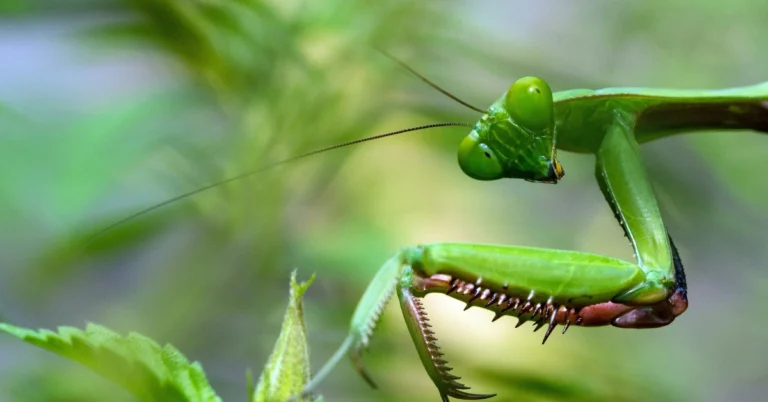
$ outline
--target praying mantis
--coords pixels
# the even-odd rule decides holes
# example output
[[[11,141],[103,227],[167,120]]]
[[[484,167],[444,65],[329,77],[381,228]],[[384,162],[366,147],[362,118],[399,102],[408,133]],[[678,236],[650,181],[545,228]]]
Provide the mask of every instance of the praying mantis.
[[[423,365],[444,402],[450,398],[473,400],[490,398],[496,394],[476,394],[457,381],[438,346],[421,299],[428,293],[441,293],[466,303],[466,308],[479,307],[495,312],[494,320],[507,315],[519,318],[518,326],[531,320],[537,330],[545,326],[544,344],[557,325],[563,325],[563,333],[572,325],[588,327],[611,325],[621,328],[652,328],[670,325],[688,306],[686,281],[682,261],[663,221],[653,187],[640,158],[640,144],[685,132],[708,130],[752,130],[768,133],[768,82],[752,86],[717,90],[682,90],[639,88],[575,89],[553,93],[546,81],[537,77],[518,78],[488,109],[477,108],[455,97],[398,60],[388,56],[429,85],[482,115],[474,125],[463,123],[436,123],[368,137],[306,153],[196,189],[144,210],[110,226],[106,230],[155,209],[219,185],[244,178],[282,164],[322,152],[401,133],[448,126],[468,126],[471,130],[458,147],[458,164],[462,172],[474,180],[520,179],[540,183],[558,183],[566,173],[557,158],[557,151],[595,154],[595,176],[603,195],[632,246],[636,263],[585,252],[491,244],[437,243],[404,247],[384,263],[365,291],[353,315],[348,335],[340,347],[303,391],[307,394],[313,392],[345,355],[350,357],[357,370],[370,385],[376,386],[364,368],[361,353],[368,346],[386,304],[396,292],[405,322]]]
[[[563,334],[570,325],[589,326],[611,325],[621,328],[654,328],[668,325],[688,308],[687,289],[683,266],[676,247],[663,222],[653,188],[640,158],[639,145],[676,134],[699,130],[747,129],[768,133],[768,82],[752,86],[719,90],[682,90],[639,88],[577,89],[553,93],[547,83],[539,77],[524,77],[514,82],[487,110],[478,109],[454,97],[404,65],[425,82],[483,115],[458,147],[458,165],[469,178],[486,181],[508,178],[544,183],[557,183],[566,173],[556,157],[559,150],[596,155],[595,177],[605,198],[633,248],[636,263],[600,255],[574,251],[488,244],[437,243],[403,247],[380,268],[354,311],[349,334],[340,348],[304,391],[311,392],[343,355],[349,354],[357,370],[371,386],[376,386],[362,365],[361,352],[368,345],[386,302],[397,292],[405,323],[424,367],[445,402],[452,398],[468,400],[487,399],[496,394],[475,394],[457,380],[440,351],[421,299],[428,293],[441,293],[467,303],[465,310],[473,306],[495,311],[494,321],[507,314],[519,318],[518,326],[533,320],[537,330],[546,325],[543,344],[557,325],[564,325]]]

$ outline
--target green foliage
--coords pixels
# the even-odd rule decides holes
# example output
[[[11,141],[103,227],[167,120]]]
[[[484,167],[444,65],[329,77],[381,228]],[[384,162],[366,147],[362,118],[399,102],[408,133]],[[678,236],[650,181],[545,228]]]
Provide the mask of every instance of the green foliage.
[[[211,402],[220,400],[208,382],[200,364],[196,362],[190,363],[177,349],[170,345],[162,347],[152,340],[140,334],[132,333],[124,337],[104,327],[89,322],[84,331],[73,327],[58,327],[58,333],[47,330],[35,331],[0,322],[1,330],[29,343],[80,363],[120,385],[143,401],[173,402],[178,401]]]
[[[251,393],[254,402],[286,401],[291,397],[300,393],[303,388],[310,380],[310,367],[307,335],[304,322],[302,297],[314,279],[314,274],[306,281],[300,284],[296,282],[296,270],[291,274],[289,303],[284,318],[281,332],[273,351],[261,375],[255,391]],[[299,402],[310,401],[310,397]]]
[[[199,363],[190,363],[180,352],[170,345],[162,347],[152,340],[138,333],[130,333],[126,338],[101,326],[89,323],[86,327],[85,331],[71,327],[59,327],[58,333],[47,330],[34,331],[2,323],[0,329],[29,343],[81,363],[107,378],[111,379],[142,400],[151,401],[220,401],[209,385]]]
[[[156,342],[140,334],[133,332],[124,337],[100,325],[89,323],[84,331],[73,327],[59,327],[58,333],[47,330],[36,331],[18,327],[5,323],[0,323],[0,330],[29,343],[80,363],[120,385],[143,401],[174,402],[209,402],[221,401],[208,382],[199,362],[190,363],[177,349],[170,345],[162,347]],[[305,282],[297,283],[295,270],[291,275],[289,302],[285,314],[281,331],[272,353],[260,377],[258,385],[253,386],[251,370],[247,371],[247,388],[252,402],[288,401],[292,396],[299,394],[311,378],[308,343],[303,310],[303,295],[314,280],[314,274]],[[321,397],[308,397],[298,402],[322,401]]]

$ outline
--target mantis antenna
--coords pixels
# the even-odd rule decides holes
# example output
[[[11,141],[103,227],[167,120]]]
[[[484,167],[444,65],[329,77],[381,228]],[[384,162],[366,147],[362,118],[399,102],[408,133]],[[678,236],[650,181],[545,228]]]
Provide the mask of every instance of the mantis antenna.
[[[98,231],[87,239],[86,246],[104,234],[132,220],[175,202],[219,186],[246,178],[271,169],[281,165],[324,152],[382,138],[410,132],[442,127],[456,126],[473,127],[473,124],[452,122],[435,123],[408,128],[371,136],[338,144],[290,157],[237,175],[214,182],[171,198],[134,213]],[[487,112],[473,106],[447,91],[417,72],[405,63],[381,49],[376,49],[381,53],[420,79],[431,87],[453,100],[466,107],[483,114]]]
[[[132,220],[175,202],[219,186],[246,178],[282,165],[317,154],[361,143],[396,135],[411,132],[435,128],[457,126],[472,127],[472,124],[456,122],[447,122],[443,123],[435,123],[402,129],[350,141],[330,146],[294,156],[268,164],[264,166],[230,177],[209,184],[173,197],[132,214],[108,226],[94,234],[87,240],[86,245],[90,243],[104,234]]]
[[[428,79],[424,76],[416,71],[408,65],[402,61],[396,58],[390,54],[380,49],[376,49],[381,53],[424,82],[434,89],[440,92],[451,99],[464,106],[468,108],[483,114],[487,112],[470,104],[462,100]]]

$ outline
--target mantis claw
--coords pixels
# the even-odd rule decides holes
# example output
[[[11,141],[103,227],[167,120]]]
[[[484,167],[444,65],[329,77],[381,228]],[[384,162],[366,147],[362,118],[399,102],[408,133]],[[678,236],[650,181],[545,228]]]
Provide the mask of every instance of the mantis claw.
[[[377,385],[368,372],[365,367],[362,358],[362,348],[356,348],[350,352],[349,356],[353,363],[355,369],[358,373],[370,387],[374,389],[378,389]]]
[[[449,394],[441,394],[442,400],[446,402],[450,401],[446,398],[449,396],[459,399],[468,400],[479,400],[491,398],[497,395],[495,394],[478,394],[470,393],[458,390],[455,391]]]
[[[496,394],[474,394],[465,391],[471,388],[457,381],[462,378],[450,373],[453,369],[443,357],[444,355],[437,344],[437,339],[433,330],[429,329],[428,317],[420,298],[414,296],[411,290],[411,272],[408,268],[402,277],[398,290],[398,294],[406,323],[422,362],[428,374],[439,391],[443,401],[449,401],[448,397],[467,400],[476,400],[490,398]]]

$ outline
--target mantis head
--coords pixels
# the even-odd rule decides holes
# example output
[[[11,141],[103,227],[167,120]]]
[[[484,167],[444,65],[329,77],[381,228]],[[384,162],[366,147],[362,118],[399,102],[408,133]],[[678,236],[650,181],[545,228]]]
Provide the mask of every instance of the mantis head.
[[[551,89],[545,81],[536,77],[525,77],[514,82],[506,93],[490,107],[488,112],[479,120],[470,133],[461,143],[458,153],[458,163],[466,175],[478,180],[495,180],[503,178],[518,178],[534,182],[555,183],[565,175],[563,169],[556,157],[554,125],[554,104]]]

